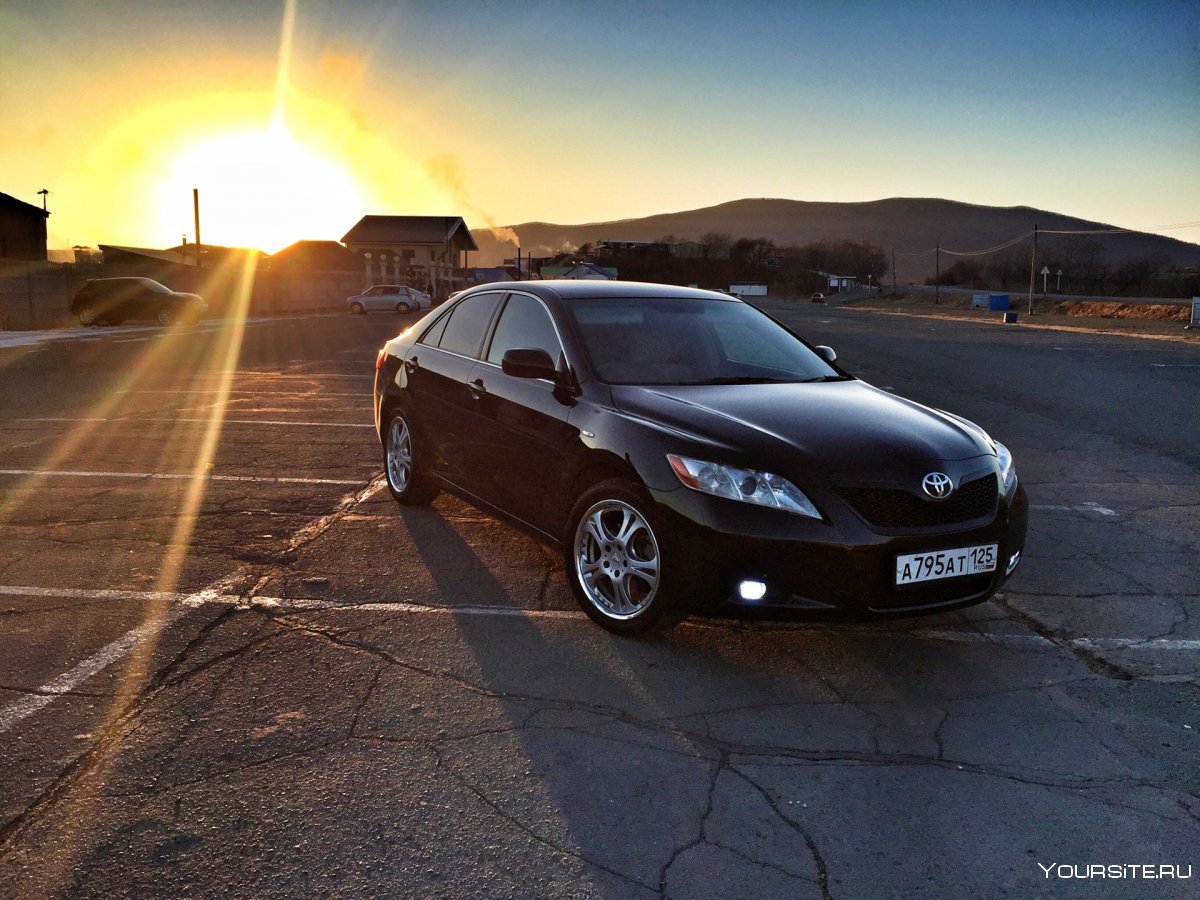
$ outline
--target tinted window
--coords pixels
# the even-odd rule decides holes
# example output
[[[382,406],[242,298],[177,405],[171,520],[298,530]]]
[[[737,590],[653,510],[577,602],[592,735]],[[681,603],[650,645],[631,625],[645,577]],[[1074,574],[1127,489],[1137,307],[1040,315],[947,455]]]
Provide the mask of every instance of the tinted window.
[[[477,357],[481,349],[487,327],[502,295],[496,292],[473,295],[458,303],[451,312],[449,319],[438,345],[442,349],[467,356]]]
[[[421,336],[419,343],[437,346],[440,341],[450,317],[449,314],[444,314]]]
[[[556,364],[560,361],[562,350],[550,316],[539,301],[527,295],[513,293],[505,306],[497,325],[486,361],[500,365],[505,351],[517,348],[533,348],[545,350]]]
[[[575,300],[568,307],[576,319],[598,376],[607,382],[633,384],[683,384],[810,381],[840,377],[834,369],[779,324],[745,303],[697,298],[608,298]]]

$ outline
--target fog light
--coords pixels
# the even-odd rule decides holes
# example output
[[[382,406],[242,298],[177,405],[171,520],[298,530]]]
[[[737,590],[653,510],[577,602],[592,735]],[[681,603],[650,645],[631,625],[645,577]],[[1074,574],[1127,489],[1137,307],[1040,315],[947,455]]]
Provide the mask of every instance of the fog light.
[[[1011,574],[1019,563],[1021,556],[1021,551],[1016,551],[1010,558],[1007,565],[1005,575],[1007,576]]]
[[[739,583],[738,589],[741,599],[748,601],[757,601],[763,599],[768,588],[764,582],[752,580],[745,580]]]

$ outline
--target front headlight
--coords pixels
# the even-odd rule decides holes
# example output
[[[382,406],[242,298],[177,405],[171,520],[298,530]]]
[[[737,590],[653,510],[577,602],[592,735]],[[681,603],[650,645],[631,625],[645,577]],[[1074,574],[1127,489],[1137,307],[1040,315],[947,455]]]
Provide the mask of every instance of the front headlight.
[[[1001,480],[1003,487],[1002,492],[1006,495],[1017,481],[1017,474],[1013,462],[1012,454],[1005,445],[996,441],[995,445],[996,453],[1000,468]]]
[[[675,474],[686,487],[707,494],[778,509],[817,519],[823,518],[816,508],[800,490],[788,480],[775,474],[744,469],[668,454],[667,458]]]

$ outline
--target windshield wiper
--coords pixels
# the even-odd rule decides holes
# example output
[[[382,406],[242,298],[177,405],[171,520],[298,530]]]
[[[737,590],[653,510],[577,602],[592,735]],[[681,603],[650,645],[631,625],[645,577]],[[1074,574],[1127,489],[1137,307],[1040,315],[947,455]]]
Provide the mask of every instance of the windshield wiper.
[[[735,376],[731,377],[724,377],[712,378],[694,381],[681,382],[680,384],[688,386],[699,385],[732,385],[755,384],[773,384],[796,383],[799,379],[789,378],[774,378],[762,376]]]

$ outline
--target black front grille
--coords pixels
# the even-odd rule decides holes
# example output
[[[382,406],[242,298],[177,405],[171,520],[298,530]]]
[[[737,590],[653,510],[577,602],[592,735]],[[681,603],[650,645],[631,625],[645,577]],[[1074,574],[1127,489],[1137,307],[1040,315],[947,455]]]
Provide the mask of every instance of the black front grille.
[[[947,500],[935,501],[901,489],[871,488],[841,488],[837,491],[855,511],[874,527],[888,529],[928,528],[962,523],[993,514],[998,500],[997,479],[994,473],[961,485]]]

